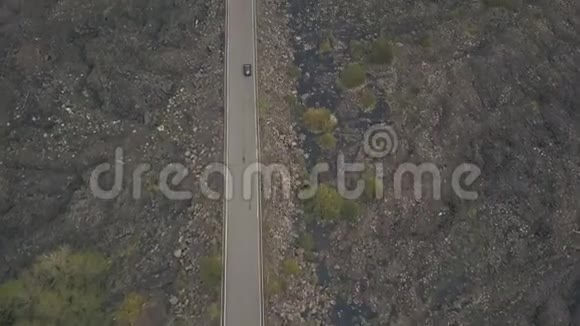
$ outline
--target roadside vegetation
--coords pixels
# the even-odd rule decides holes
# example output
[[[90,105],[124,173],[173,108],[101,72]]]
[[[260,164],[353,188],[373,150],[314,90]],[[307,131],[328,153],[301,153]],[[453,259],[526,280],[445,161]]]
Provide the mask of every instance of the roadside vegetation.
[[[112,318],[105,313],[105,300],[107,296],[106,280],[110,266],[109,261],[101,254],[94,252],[74,252],[66,246],[55,251],[39,257],[29,269],[22,272],[17,278],[0,285],[0,325],[6,326],[19,325],[35,325],[50,326],[73,325],[96,326],[110,325]]]
[[[329,151],[333,150],[336,148],[336,144],[337,142],[335,137],[332,133],[328,132],[318,136],[317,141],[318,145],[323,149]]]
[[[297,245],[301,248],[303,249],[304,258],[307,260],[313,260],[314,256],[314,250],[315,248],[314,239],[311,234],[307,233],[303,233],[298,237],[297,241]]]
[[[377,196],[379,195],[379,191],[382,191],[383,187],[382,181],[375,178],[374,175],[369,174],[364,176],[365,187],[364,192],[364,199],[368,202],[372,202],[377,200]]]
[[[332,52],[333,48],[332,42],[330,37],[326,37],[320,44],[319,47],[318,52],[321,56],[322,55]]]
[[[329,109],[325,108],[309,108],[304,112],[303,116],[303,120],[306,127],[310,132],[317,134],[327,133],[332,131],[336,126],[337,122]]]
[[[208,306],[207,310],[207,314],[209,319],[213,326],[219,324],[220,318],[220,313],[221,313],[219,305],[217,303],[213,303]]]
[[[361,86],[365,83],[366,79],[366,73],[365,68],[360,64],[356,63],[352,63],[345,66],[342,71],[340,77],[340,84],[347,89],[351,89],[356,88]]]
[[[200,265],[200,275],[203,283],[207,285],[210,288],[217,291],[217,289],[221,286],[222,274],[222,266],[221,257],[217,256],[211,256],[207,257],[202,257]]]
[[[318,189],[314,197],[307,202],[306,207],[310,215],[314,218],[324,221],[333,221],[342,220],[350,222],[356,221],[358,219],[360,208],[359,204],[353,200],[346,200],[337,192],[335,188],[327,184],[321,184]],[[298,243],[306,252],[311,250],[313,246],[313,242],[309,239],[300,237]],[[373,183],[365,189],[364,197],[371,196],[377,184]]]
[[[367,53],[367,45],[366,43],[362,41],[355,40],[350,43],[350,53],[353,60],[357,62],[363,61]]]
[[[358,220],[360,208],[358,204],[355,201],[351,200],[345,200],[342,205],[341,210],[341,218],[349,222],[355,222]]]
[[[142,312],[144,307],[147,302],[146,298],[140,294],[136,293],[129,293],[125,298],[116,314],[115,320],[119,323],[130,326],[137,326],[138,319]]]
[[[283,273],[289,276],[295,275],[299,274],[301,269],[298,263],[295,259],[288,258],[282,262],[282,269]]]
[[[375,107],[377,100],[376,96],[375,95],[371,89],[365,88],[360,93],[360,103],[364,111],[372,111]]]
[[[420,38],[419,43],[423,48],[428,48],[432,47],[432,39],[430,35],[429,34],[425,34],[427,35],[424,35]]]
[[[382,37],[372,42],[371,47],[371,51],[369,56],[369,60],[372,64],[387,65],[392,63],[394,58],[394,53],[392,45],[390,41],[383,37]]]
[[[343,199],[340,195],[334,188],[327,184],[321,184],[317,190],[315,195],[308,204],[309,209],[314,216],[319,218],[323,220],[334,220],[340,216],[340,211],[343,203]]]

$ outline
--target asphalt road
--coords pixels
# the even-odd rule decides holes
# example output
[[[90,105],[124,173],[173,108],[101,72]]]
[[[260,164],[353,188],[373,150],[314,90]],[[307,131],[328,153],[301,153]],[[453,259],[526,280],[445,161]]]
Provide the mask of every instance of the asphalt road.
[[[252,198],[244,198],[242,181],[245,167],[254,162],[258,162],[259,151],[257,114],[256,109],[256,38],[255,7],[254,0],[226,0],[226,7],[226,128],[226,164],[232,173],[233,179],[228,186],[233,187],[233,198],[226,199],[224,222],[224,261],[222,326],[263,326],[260,205],[258,175],[254,175],[251,185],[252,189]],[[243,75],[243,64],[252,63],[253,71],[251,78]]]

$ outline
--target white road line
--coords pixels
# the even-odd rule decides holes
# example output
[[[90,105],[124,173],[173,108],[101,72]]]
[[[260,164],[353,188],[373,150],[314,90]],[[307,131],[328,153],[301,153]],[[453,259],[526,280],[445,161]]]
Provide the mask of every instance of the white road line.
[[[261,163],[260,154],[260,121],[258,117],[258,106],[257,108],[259,94],[258,89],[258,68],[257,61],[258,51],[256,42],[257,38],[257,29],[256,8],[255,4],[256,0],[252,0],[252,27],[254,36],[252,41],[253,45],[254,86],[254,112],[256,127],[256,158],[258,163]],[[261,216],[262,212],[261,201],[261,164],[258,164],[258,178],[256,195],[257,193],[257,216],[259,223],[259,237],[258,241],[259,263],[259,288],[260,326],[263,325],[263,317],[264,313],[263,300],[263,267],[262,262],[263,258],[262,251],[262,229]]]
[[[224,161],[225,169],[229,169],[229,163],[227,142],[228,138],[228,112],[229,108],[228,87],[228,60],[227,55],[229,47],[228,36],[228,31],[229,27],[228,23],[229,19],[229,11],[228,0],[224,0],[225,17],[224,30],[225,35],[224,62],[224,81],[223,85],[224,97],[224,145],[225,159]],[[222,308],[221,321],[220,325],[226,325],[226,306],[227,302],[226,298],[227,266],[227,214],[228,211],[227,206],[227,191],[229,184],[229,173],[225,170],[224,179],[224,209],[223,207],[224,214],[222,230],[223,234],[222,259],[223,276],[221,294]]]

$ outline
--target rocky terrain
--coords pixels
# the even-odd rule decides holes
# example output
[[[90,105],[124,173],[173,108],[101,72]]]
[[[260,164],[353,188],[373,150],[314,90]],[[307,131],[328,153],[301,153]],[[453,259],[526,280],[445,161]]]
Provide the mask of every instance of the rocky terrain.
[[[150,299],[157,324],[186,325],[206,325],[215,317],[215,303],[219,303],[219,292],[202,283],[199,273],[200,257],[219,255],[221,238],[221,202],[204,199],[195,180],[207,163],[222,161],[223,107],[223,1],[100,0],[81,3],[69,0],[47,0],[35,1],[1,0],[0,8],[0,282],[13,277],[30,265],[35,257],[63,245],[75,248],[96,250],[106,255],[112,263],[108,294],[108,305],[112,310],[131,291]],[[109,200],[96,199],[89,186],[91,172],[102,163],[121,165],[124,171],[122,188],[118,196]],[[176,201],[167,199],[158,187],[159,172],[170,163],[181,163],[190,169],[190,176],[178,186],[193,191],[193,199]],[[139,163],[151,163],[151,171],[144,174],[140,195],[134,196],[132,173]],[[113,179],[112,172],[100,178],[101,188],[110,189]],[[116,148],[122,149],[123,157],[115,157]]]
[[[277,59],[262,63],[266,80],[260,85],[275,103],[261,103],[277,113],[268,115],[262,137],[277,130],[278,145],[295,149],[272,151],[272,161],[292,163],[310,169],[315,162],[335,160],[338,153],[344,153],[347,161],[384,164],[384,197],[380,200],[359,199],[356,221],[324,220],[308,211],[308,204],[297,201],[280,215],[282,228],[269,233],[273,239],[287,239],[269,266],[276,269],[280,261],[293,258],[301,269],[286,268],[276,274],[289,280],[286,288],[274,287],[268,311],[275,325],[442,325],[580,325],[578,248],[580,248],[578,198],[580,103],[575,93],[580,84],[580,11],[574,1],[414,1],[273,0],[262,2],[269,17],[261,25],[262,57],[273,56]],[[412,196],[410,179],[404,179],[405,196],[395,199],[393,174],[402,163],[434,162],[444,179],[441,200],[431,199],[430,180],[423,180],[424,197],[418,200]],[[392,125],[398,136],[398,149],[391,155],[378,159],[364,155],[362,142],[365,131],[380,122]],[[328,107],[338,124],[330,133],[337,143],[323,142],[303,125],[303,108]],[[454,169],[463,162],[477,165],[482,173],[470,189],[479,192],[476,200],[461,199],[453,192],[450,181]],[[360,62],[365,77],[359,87],[346,87],[341,79],[345,66]],[[393,57],[380,63],[373,62],[373,49],[385,38]],[[305,232],[313,238],[313,249],[296,239]],[[298,185],[304,176],[295,170],[293,184]],[[371,101],[361,101],[362,92],[372,92]],[[333,177],[326,177],[325,181],[334,186]]]
[[[296,129],[297,125],[291,122],[293,118],[285,99],[296,94],[296,81],[291,72],[293,68],[293,55],[290,44],[290,35],[287,25],[287,0],[265,0],[258,3],[258,28],[259,108],[261,144],[261,160],[265,165],[284,164],[289,173],[286,177],[280,174],[275,174],[271,198],[263,198],[263,246],[265,269],[266,320],[268,325],[282,325],[288,323],[304,326],[309,320],[324,318],[329,305],[329,298],[316,283],[310,280],[316,276],[314,266],[303,261],[304,252],[295,244],[300,233],[296,223],[303,213],[300,204],[292,194],[298,191],[304,172],[303,150],[299,147],[300,140],[297,136]],[[289,262],[299,263],[300,274],[285,271],[285,265]],[[289,186],[291,196],[285,196],[284,186]],[[308,308],[309,314],[303,314]]]

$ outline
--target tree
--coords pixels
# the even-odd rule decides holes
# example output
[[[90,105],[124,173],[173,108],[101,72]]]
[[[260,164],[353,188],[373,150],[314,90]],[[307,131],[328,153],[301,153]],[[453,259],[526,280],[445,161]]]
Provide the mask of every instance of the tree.
[[[95,252],[78,252],[74,253],[67,247],[63,247],[53,252],[40,257],[30,269],[25,271],[16,279],[0,285],[0,316],[9,316],[3,320],[3,325],[17,325],[70,326],[75,325],[98,326],[109,325],[111,320],[105,313],[105,285],[106,277],[110,268],[110,262],[103,256]]]
[[[356,63],[352,63],[345,66],[342,71],[340,77],[341,84],[345,87],[349,89],[355,88],[363,85],[366,80],[366,74],[365,70],[361,65]]]
[[[329,109],[323,108],[310,108],[304,112],[303,116],[303,120],[306,126],[311,132],[316,133],[327,133],[332,131],[336,126],[336,120],[332,114]]]
[[[369,59],[371,63],[376,64],[382,64],[386,65],[391,64],[394,58],[394,53],[391,42],[384,38],[379,38],[372,43],[370,56]]]
[[[343,202],[343,198],[339,195],[335,189],[330,186],[325,184],[321,184],[318,189],[314,197],[311,201],[310,206],[312,213],[324,220],[332,220],[337,218],[340,214],[340,210]]]

